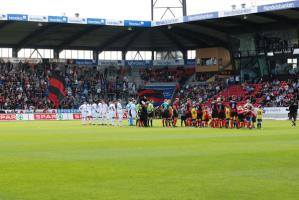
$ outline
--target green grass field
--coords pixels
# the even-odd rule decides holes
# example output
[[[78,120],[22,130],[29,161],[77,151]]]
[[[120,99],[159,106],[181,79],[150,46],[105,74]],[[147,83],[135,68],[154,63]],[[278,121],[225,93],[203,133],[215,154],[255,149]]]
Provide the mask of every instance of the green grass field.
[[[170,129],[157,128],[147,129],[132,128],[126,127],[118,128],[91,126],[82,126],[79,121],[68,122],[56,121],[54,122],[0,122],[0,200],[119,200],[127,199],[146,200],[163,200],[226,199],[230,200],[249,199],[269,199],[274,200],[299,199],[299,128],[290,128],[290,122],[284,121],[265,121],[263,130],[225,130],[184,128]]]

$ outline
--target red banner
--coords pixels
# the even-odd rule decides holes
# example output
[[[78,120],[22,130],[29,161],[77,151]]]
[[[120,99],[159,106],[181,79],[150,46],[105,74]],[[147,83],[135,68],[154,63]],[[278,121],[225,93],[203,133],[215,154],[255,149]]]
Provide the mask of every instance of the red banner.
[[[75,114],[74,112],[73,117],[74,118],[72,119],[77,120],[81,119],[81,114]]]
[[[0,114],[0,121],[15,121],[16,119],[16,114]]]
[[[56,114],[34,114],[34,120],[57,120]]]

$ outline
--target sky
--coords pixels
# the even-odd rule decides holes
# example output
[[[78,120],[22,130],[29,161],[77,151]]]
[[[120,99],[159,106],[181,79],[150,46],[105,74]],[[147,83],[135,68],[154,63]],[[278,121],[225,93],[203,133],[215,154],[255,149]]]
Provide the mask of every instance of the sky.
[[[95,17],[109,19],[120,19],[143,20],[151,20],[151,0],[0,0],[0,14],[5,13],[31,14],[34,15],[60,15],[73,16],[77,13],[79,13],[81,17]],[[187,14],[189,15],[207,12],[231,9],[231,5],[235,4],[238,8],[242,3],[246,3],[249,7],[252,4],[260,5],[281,2],[290,0],[187,0]],[[180,1],[178,0],[157,0],[156,6],[180,6]],[[155,9],[155,20],[160,20],[164,10],[160,9]],[[173,13],[178,17],[182,16],[182,11],[176,8]],[[170,12],[167,12],[164,18],[165,19],[173,18]]]

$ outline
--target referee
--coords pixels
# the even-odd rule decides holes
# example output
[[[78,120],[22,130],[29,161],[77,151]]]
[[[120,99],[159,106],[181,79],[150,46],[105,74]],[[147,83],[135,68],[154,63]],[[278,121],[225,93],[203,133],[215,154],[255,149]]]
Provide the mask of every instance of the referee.
[[[291,102],[291,103],[288,110],[289,112],[289,118],[292,122],[292,127],[296,127],[297,114],[298,110],[298,104],[296,100],[295,102]]]

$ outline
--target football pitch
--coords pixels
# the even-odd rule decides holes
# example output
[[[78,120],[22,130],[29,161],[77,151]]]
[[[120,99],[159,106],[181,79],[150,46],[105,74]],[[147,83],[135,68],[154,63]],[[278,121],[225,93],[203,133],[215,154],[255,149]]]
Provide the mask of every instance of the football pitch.
[[[299,198],[299,128],[291,128],[289,121],[265,121],[262,130],[248,130],[177,128],[149,128],[145,129],[128,127],[119,128],[92,126],[82,126],[79,121],[54,121],[52,122],[0,122],[0,200],[132,200],[170,200],[225,199],[232,200],[249,199],[260,199],[283,200]]]

